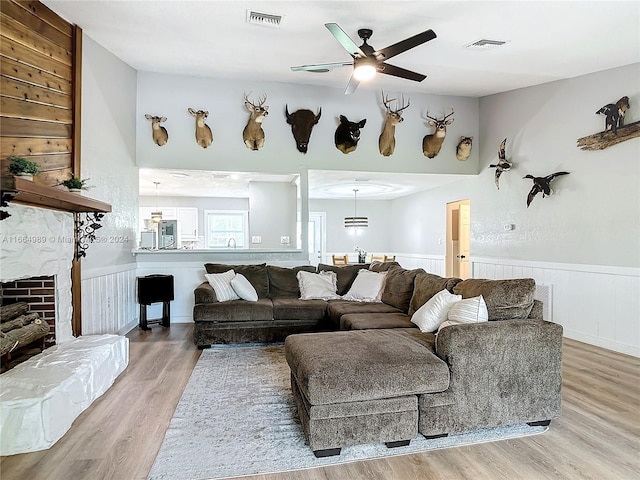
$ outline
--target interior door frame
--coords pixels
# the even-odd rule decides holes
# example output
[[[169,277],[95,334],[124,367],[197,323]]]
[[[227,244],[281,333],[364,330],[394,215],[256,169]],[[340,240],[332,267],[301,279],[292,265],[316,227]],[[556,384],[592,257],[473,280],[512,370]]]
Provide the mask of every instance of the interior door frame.
[[[450,202],[446,204],[446,241],[445,264],[445,276],[448,277],[454,276],[454,261],[456,261],[453,245],[454,232],[454,228],[458,229],[458,225],[454,223],[455,211],[459,211],[461,205],[467,205],[470,207],[470,199],[457,200],[459,201]],[[471,265],[471,261],[469,257],[469,275],[472,276]],[[471,240],[471,233],[469,228],[468,237]]]
[[[320,227],[320,252],[314,251],[315,252],[309,251],[309,261],[313,263],[312,257],[318,256],[318,262],[323,264],[325,259],[326,253],[326,230],[327,216],[326,212],[309,212],[309,225],[314,218],[314,221],[319,221]]]

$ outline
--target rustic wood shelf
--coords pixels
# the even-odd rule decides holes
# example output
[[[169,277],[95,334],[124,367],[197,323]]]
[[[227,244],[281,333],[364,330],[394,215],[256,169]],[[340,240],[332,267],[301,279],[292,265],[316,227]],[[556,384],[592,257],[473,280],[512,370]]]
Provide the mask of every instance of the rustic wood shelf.
[[[111,205],[79,194],[69,192],[58,188],[36,184],[32,181],[26,180],[22,178],[10,176],[3,176],[1,185],[2,199],[6,201],[59,210],[70,212],[97,212],[106,213],[111,212]]]

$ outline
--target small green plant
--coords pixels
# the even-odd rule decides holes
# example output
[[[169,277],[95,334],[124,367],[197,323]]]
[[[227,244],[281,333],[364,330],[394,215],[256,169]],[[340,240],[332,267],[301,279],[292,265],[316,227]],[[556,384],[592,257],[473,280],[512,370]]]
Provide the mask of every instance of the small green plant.
[[[38,175],[40,172],[39,166],[35,162],[30,161],[23,157],[13,156],[9,156],[7,160],[10,160],[9,170],[12,174],[17,175],[23,174],[34,175]]]
[[[71,172],[70,178],[61,182],[60,184],[66,187],[71,190],[72,189],[81,189],[85,190],[89,188],[85,183],[90,179],[81,179],[77,177]]]

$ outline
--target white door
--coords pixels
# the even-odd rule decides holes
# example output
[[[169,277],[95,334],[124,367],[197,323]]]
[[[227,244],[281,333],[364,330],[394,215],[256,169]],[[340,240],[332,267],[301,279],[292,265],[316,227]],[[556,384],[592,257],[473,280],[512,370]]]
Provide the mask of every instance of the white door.
[[[463,200],[455,202],[448,203],[446,208],[447,222],[447,233],[445,268],[445,275],[448,277],[452,276],[464,279],[470,276],[470,200]]]
[[[310,265],[316,265],[323,262],[326,250],[326,212],[310,212],[309,216],[308,231],[308,243],[309,261]]]

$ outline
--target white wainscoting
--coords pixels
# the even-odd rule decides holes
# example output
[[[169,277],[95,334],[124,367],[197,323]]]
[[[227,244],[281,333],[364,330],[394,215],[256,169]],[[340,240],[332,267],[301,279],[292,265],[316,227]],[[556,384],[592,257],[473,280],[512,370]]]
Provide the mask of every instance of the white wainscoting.
[[[396,255],[396,260],[404,269],[413,269],[422,268],[427,272],[436,275],[445,276],[445,256],[414,254],[400,253]]]
[[[539,262],[472,257],[472,277],[477,278],[502,279],[527,277],[535,279],[536,283],[549,286],[554,295],[549,319],[562,325],[566,337],[634,356],[640,356],[640,268]]]
[[[135,291],[137,264],[132,263],[105,268],[82,270],[82,335],[99,334],[116,334],[123,335],[135,327],[138,323],[138,308]]]

